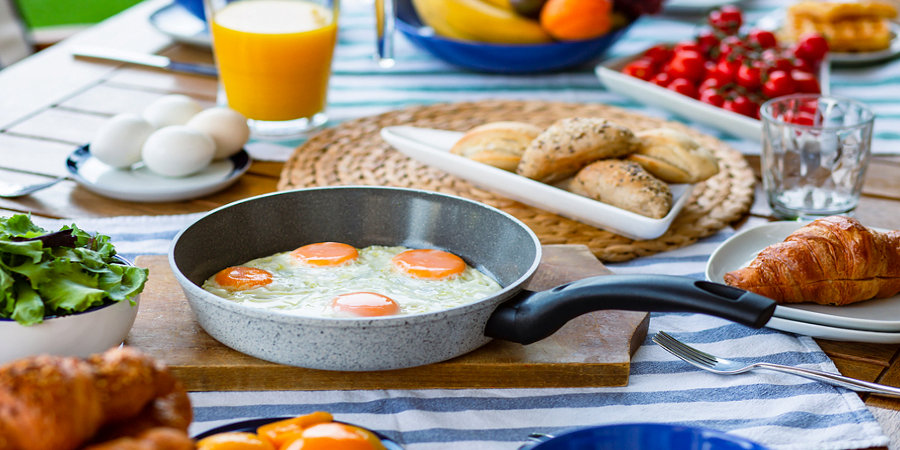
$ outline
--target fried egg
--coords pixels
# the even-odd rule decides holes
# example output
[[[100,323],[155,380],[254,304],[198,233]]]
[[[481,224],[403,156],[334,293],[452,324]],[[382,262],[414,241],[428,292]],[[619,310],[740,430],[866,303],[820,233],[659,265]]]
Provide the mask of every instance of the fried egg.
[[[372,246],[360,249],[341,243],[327,242],[308,245],[294,250],[256,259],[239,266],[226,268],[205,281],[202,287],[213,294],[246,306],[302,316],[325,317],[365,317],[432,312],[472,303],[495,293],[502,288],[496,281],[467,264],[456,255],[438,250],[408,248],[400,246]]]

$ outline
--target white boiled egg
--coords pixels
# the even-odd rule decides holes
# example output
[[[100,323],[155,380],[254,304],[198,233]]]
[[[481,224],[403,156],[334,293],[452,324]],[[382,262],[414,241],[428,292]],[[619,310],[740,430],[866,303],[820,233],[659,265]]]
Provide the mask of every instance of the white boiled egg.
[[[195,115],[204,109],[199,103],[188,96],[175,94],[164,96],[150,103],[143,111],[142,116],[157,129],[167,126],[176,125],[184,125]]]
[[[90,153],[96,158],[102,162],[116,168],[126,168],[141,160],[142,148],[146,139],[154,131],[154,127],[148,122],[135,114],[127,113],[117,115],[104,122],[95,134],[90,146]]]
[[[214,107],[202,111],[195,115],[187,122],[186,126],[208,134],[216,142],[216,151],[214,159],[228,158],[239,151],[249,139],[250,130],[247,124],[247,120],[241,113],[225,107]]]
[[[193,174],[203,169],[209,165],[215,153],[215,143],[212,138],[201,132],[182,125],[175,125],[162,128],[153,132],[145,141],[142,151],[142,156],[144,163],[149,170],[157,174],[168,177],[181,177]]]

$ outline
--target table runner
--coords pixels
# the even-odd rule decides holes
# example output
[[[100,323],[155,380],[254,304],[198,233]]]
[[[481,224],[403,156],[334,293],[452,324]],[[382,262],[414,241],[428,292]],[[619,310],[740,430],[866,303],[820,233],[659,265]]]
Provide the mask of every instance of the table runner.
[[[301,414],[317,410],[333,412],[337,419],[370,427],[397,440],[409,450],[471,449],[476,450],[516,450],[531,432],[557,433],[568,428],[604,424],[644,422],[672,423],[711,428],[742,436],[777,450],[833,450],[886,446],[889,441],[856,393],[794,376],[762,371],[734,376],[720,376],[698,370],[669,354],[647,339],[634,356],[629,386],[613,388],[546,389],[239,392],[191,393],[196,415],[192,434],[240,419]],[[764,361],[814,368],[837,373],[837,369],[812,339],[769,329],[755,330],[717,318],[697,314],[653,313],[648,337],[661,330],[711,353],[740,361]],[[36,224],[51,230],[73,222],[83,229],[107,233],[122,256],[133,260],[138,254],[165,254],[176,233],[203,214],[172,216],[53,220],[34,217]],[[735,231],[727,229],[688,247],[622,263],[607,264],[617,274],[650,273],[680,275],[701,279],[710,253]],[[758,218],[746,226],[763,223]],[[388,371],[377,376],[391,376]]]
[[[624,107],[652,116],[685,122],[670,112],[658,108],[645,106],[629,98],[607,91],[597,78],[591,64],[554,74],[508,75],[481,74],[450,65],[415,47],[398,32],[395,43],[396,65],[390,69],[379,68],[372,59],[374,27],[371,0],[348,0],[342,4],[340,41],[335,53],[332,76],[328,96],[328,112],[334,123],[349,119],[376,114],[412,105],[493,99],[541,100],[571,102],[602,103]],[[831,90],[833,95],[848,97],[868,104],[877,114],[873,137],[873,152],[880,154],[899,154],[900,148],[900,90],[896,86],[900,77],[900,60],[861,68],[832,67]],[[702,15],[654,16],[641,18],[606,54],[604,58],[614,58],[633,54],[659,42],[672,42],[691,38],[703,19]],[[248,144],[248,151],[258,160],[286,161],[300,140],[281,143],[255,141]],[[760,143],[736,138],[705,125],[690,123],[692,127],[717,137],[744,154],[760,154]],[[745,9],[745,22],[751,23],[786,4],[781,0],[757,0],[740,5]]]

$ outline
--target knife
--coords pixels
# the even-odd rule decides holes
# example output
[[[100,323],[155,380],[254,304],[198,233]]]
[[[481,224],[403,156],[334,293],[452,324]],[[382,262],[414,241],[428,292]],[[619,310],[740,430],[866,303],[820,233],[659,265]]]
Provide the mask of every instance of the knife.
[[[212,65],[176,62],[165,56],[126,51],[100,47],[77,47],[73,52],[73,56],[99,59],[133,64],[154,67],[175,72],[214,77],[218,77],[218,73],[216,67]]]

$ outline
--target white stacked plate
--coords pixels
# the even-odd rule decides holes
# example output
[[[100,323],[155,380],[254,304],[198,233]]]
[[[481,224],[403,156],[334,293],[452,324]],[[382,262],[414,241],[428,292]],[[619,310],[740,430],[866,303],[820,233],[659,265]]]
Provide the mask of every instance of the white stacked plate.
[[[790,304],[780,304],[767,326],[775,329],[829,340],[880,343],[900,343],[900,294],[889,298],[869,300],[838,307],[810,303]],[[727,240],[713,252],[707,264],[706,279],[723,284],[726,273],[746,266],[767,246],[783,241],[787,236],[809,222],[790,221],[786,222],[774,222],[742,231]]]

